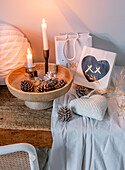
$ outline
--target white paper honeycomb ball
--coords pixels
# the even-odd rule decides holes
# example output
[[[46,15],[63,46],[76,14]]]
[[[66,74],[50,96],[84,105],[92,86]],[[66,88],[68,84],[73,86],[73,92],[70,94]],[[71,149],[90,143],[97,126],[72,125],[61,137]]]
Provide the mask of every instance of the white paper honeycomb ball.
[[[27,49],[30,48],[30,45],[27,38],[25,36],[21,31],[13,26],[6,24],[0,23],[0,85],[4,85],[5,83],[5,78],[9,72],[17,67],[24,65],[26,62],[26,57]]]

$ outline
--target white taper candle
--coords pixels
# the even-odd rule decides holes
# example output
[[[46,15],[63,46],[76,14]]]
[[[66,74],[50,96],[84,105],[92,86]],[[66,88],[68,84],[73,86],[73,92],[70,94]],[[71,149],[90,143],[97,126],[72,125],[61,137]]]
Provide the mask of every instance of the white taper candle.
[[[47,25],[45,21],[45,19],[43,19],[42,22],[41,26],[42,28],[43,42],[43,50],[48,50],[49,48],[48,49],[48,44],[47,31]]]

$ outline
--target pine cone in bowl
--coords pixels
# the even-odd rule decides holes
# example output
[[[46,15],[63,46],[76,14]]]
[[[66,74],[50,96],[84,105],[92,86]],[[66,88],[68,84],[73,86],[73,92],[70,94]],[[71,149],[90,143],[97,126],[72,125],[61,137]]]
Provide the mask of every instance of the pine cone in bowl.
[[[22,91],[27,92],[34,92],[34,87],[33,83],[28,80],[25,80],[21,81],[21,82],[20,86]]]
[[[62,79],[55,85],[55,89],[58,89],[63,87],[64,85],[65,87],[66,82],[67,84],[66,80]]]
[[[36,90],[38,92],[44,92],[44,86],[38,86]]]

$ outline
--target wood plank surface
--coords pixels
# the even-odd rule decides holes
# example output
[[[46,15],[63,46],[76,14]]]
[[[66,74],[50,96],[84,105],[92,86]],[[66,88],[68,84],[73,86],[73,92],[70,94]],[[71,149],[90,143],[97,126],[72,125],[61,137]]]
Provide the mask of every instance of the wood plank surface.
[[[52,143],[51,126],[51,116],[52,108],[38,111],[29,109],[25,106],[24,101],[18,99],[11,95],[6,86],[0,86],[0,145],[4,145],[8,144],[24,142],[29,143],[35,146],[35,147],[39,147],[43,148],[44,147],[48,148],[51,147]]]

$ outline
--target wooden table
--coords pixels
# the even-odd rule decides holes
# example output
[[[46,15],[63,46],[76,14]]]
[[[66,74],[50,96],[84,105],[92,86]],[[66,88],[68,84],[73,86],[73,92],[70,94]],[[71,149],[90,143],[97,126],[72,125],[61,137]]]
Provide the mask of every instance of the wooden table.
[[[6,86],[0,86],[0,145],[4,145],[18,143],[29,143],[35,146],[35,147],[46,148],[50,148],[52,144],[51,125],[51,116],[52,108],[50,109],[42,110],[40,111],[32,110],[26,107],[23,101],[20,100],[11,95]]]

